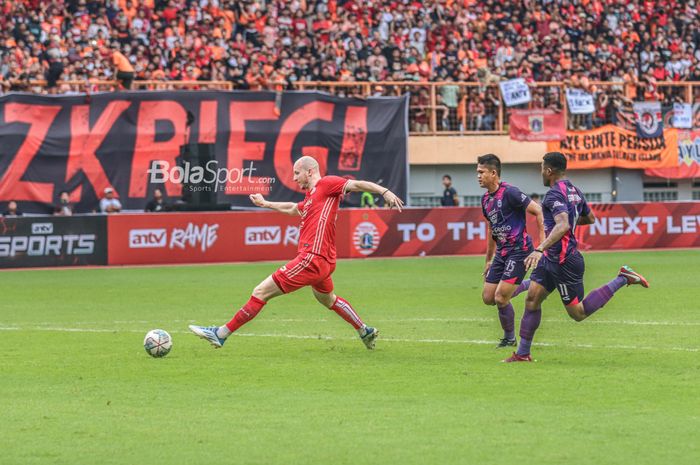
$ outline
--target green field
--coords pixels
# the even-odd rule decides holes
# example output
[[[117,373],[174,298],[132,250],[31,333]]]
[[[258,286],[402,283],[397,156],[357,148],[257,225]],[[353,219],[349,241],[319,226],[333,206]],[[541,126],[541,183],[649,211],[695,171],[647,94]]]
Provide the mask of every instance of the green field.
[[[581,324],[568,319],[556,295],[547,301],[533,351],[537,364],[500,364],[507,353],[493,349],[501,333],[495,310],[480,304],[482,258],[435,258],[341,261],[334,276],[337,293],[351,302],[366,322],[379,327],[382,335],[374,352],[367,351],[346,322],[316,303],[308,289],[274,300],[219,351],[187,332],[187,323],[223,323],[248,297],[254,285],[276,268],[274,264],[18,271],[0,272],[0,463],[5,464],[413,464],[700,464],[700,285],[700,251],[667,252],[587,254],[587,291],[608,281],[622,263],[633,265],[650,280],[652,288],[624,287],[606,307]],[[142,348],[143,335],[151,328],[164,328],[174,336],[174,350],[164,359],[151,359]],[[514,301],[518,322],[524,305],[522,295]]]

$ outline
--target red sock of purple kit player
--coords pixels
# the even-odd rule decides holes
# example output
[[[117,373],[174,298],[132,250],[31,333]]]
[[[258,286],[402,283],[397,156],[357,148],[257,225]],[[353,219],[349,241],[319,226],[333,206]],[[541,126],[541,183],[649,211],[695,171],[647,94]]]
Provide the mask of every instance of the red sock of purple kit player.
[[[521,293],[529,289],[530,281],[531,283],[530,279],[526,279],[521,282],[512,295],[511,298],[514,298]]]
[[[514,310],[512,304],[509,302],[506,306],[502,307],[498,307],[499,320],[504,331],[504,338],[511,340],[515,338],[514,327]]]
[[[585,313],[589,316],[602,307],[612,298],[615,292],[627,284],[627,279],[622,276],[617,276],[617,277],[605,285],[590,292],[583,300],[583,308]]]
[[[539,326],[541,319],[542,312],[541,309],[529,310],[526,309],[521,320],[520,333],[520,341],[517,353],[518,355],[525,356],[530,354],[530,349],[534,336],[535,332]]]

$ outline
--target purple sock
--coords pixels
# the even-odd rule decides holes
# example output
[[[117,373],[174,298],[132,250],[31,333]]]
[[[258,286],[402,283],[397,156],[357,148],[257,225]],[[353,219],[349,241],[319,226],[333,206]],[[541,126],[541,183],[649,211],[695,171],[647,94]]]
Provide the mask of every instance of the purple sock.
[[[584,311],[589,316],[605,305],[613,296],[615,292],[627,284],[627,278],[620,276],[618,276],[607,284],[590,292],[584,299],[582,303]]]
[[[517,352],[518,355],[525,356],[530,354],[530,348],[535,332],[539,326],[542,314],[541,309],[531,310],[526,309],[521,320],[520,333],[520,343]]]
[[[530,281],[531,283],[530,279],[526,279],[521,282],[512,295],[511,298],[515,297],[521,293],[529,289]]]
[[[508,303],[506,306],[498,308],[499,319],[502,327],[504,331],[504,338],[511,340],[515,338],[514,325],[514,310],[512,304]]]

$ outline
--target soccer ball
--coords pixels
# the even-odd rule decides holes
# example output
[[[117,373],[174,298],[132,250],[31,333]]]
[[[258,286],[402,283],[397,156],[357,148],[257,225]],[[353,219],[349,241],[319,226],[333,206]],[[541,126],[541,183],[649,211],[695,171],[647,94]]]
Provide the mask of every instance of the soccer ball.
[[[158,358],[166,356],[170,351],[172,347],[172,338],[166,331],[159,329],[154,329],[147,333],[144,340],[144,347],[147,353],[153,357]]]

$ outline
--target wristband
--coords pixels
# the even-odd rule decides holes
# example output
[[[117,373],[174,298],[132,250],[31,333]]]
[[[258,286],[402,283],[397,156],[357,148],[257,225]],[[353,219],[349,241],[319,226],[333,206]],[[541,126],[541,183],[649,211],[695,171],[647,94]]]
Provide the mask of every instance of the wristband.
[[[533,251],[538,252],[542,254],[544,253],[543,250],[542,250],[538,248],[537,248]]]
[[[382,198],[389,190],[388,188],[381,194]]]

